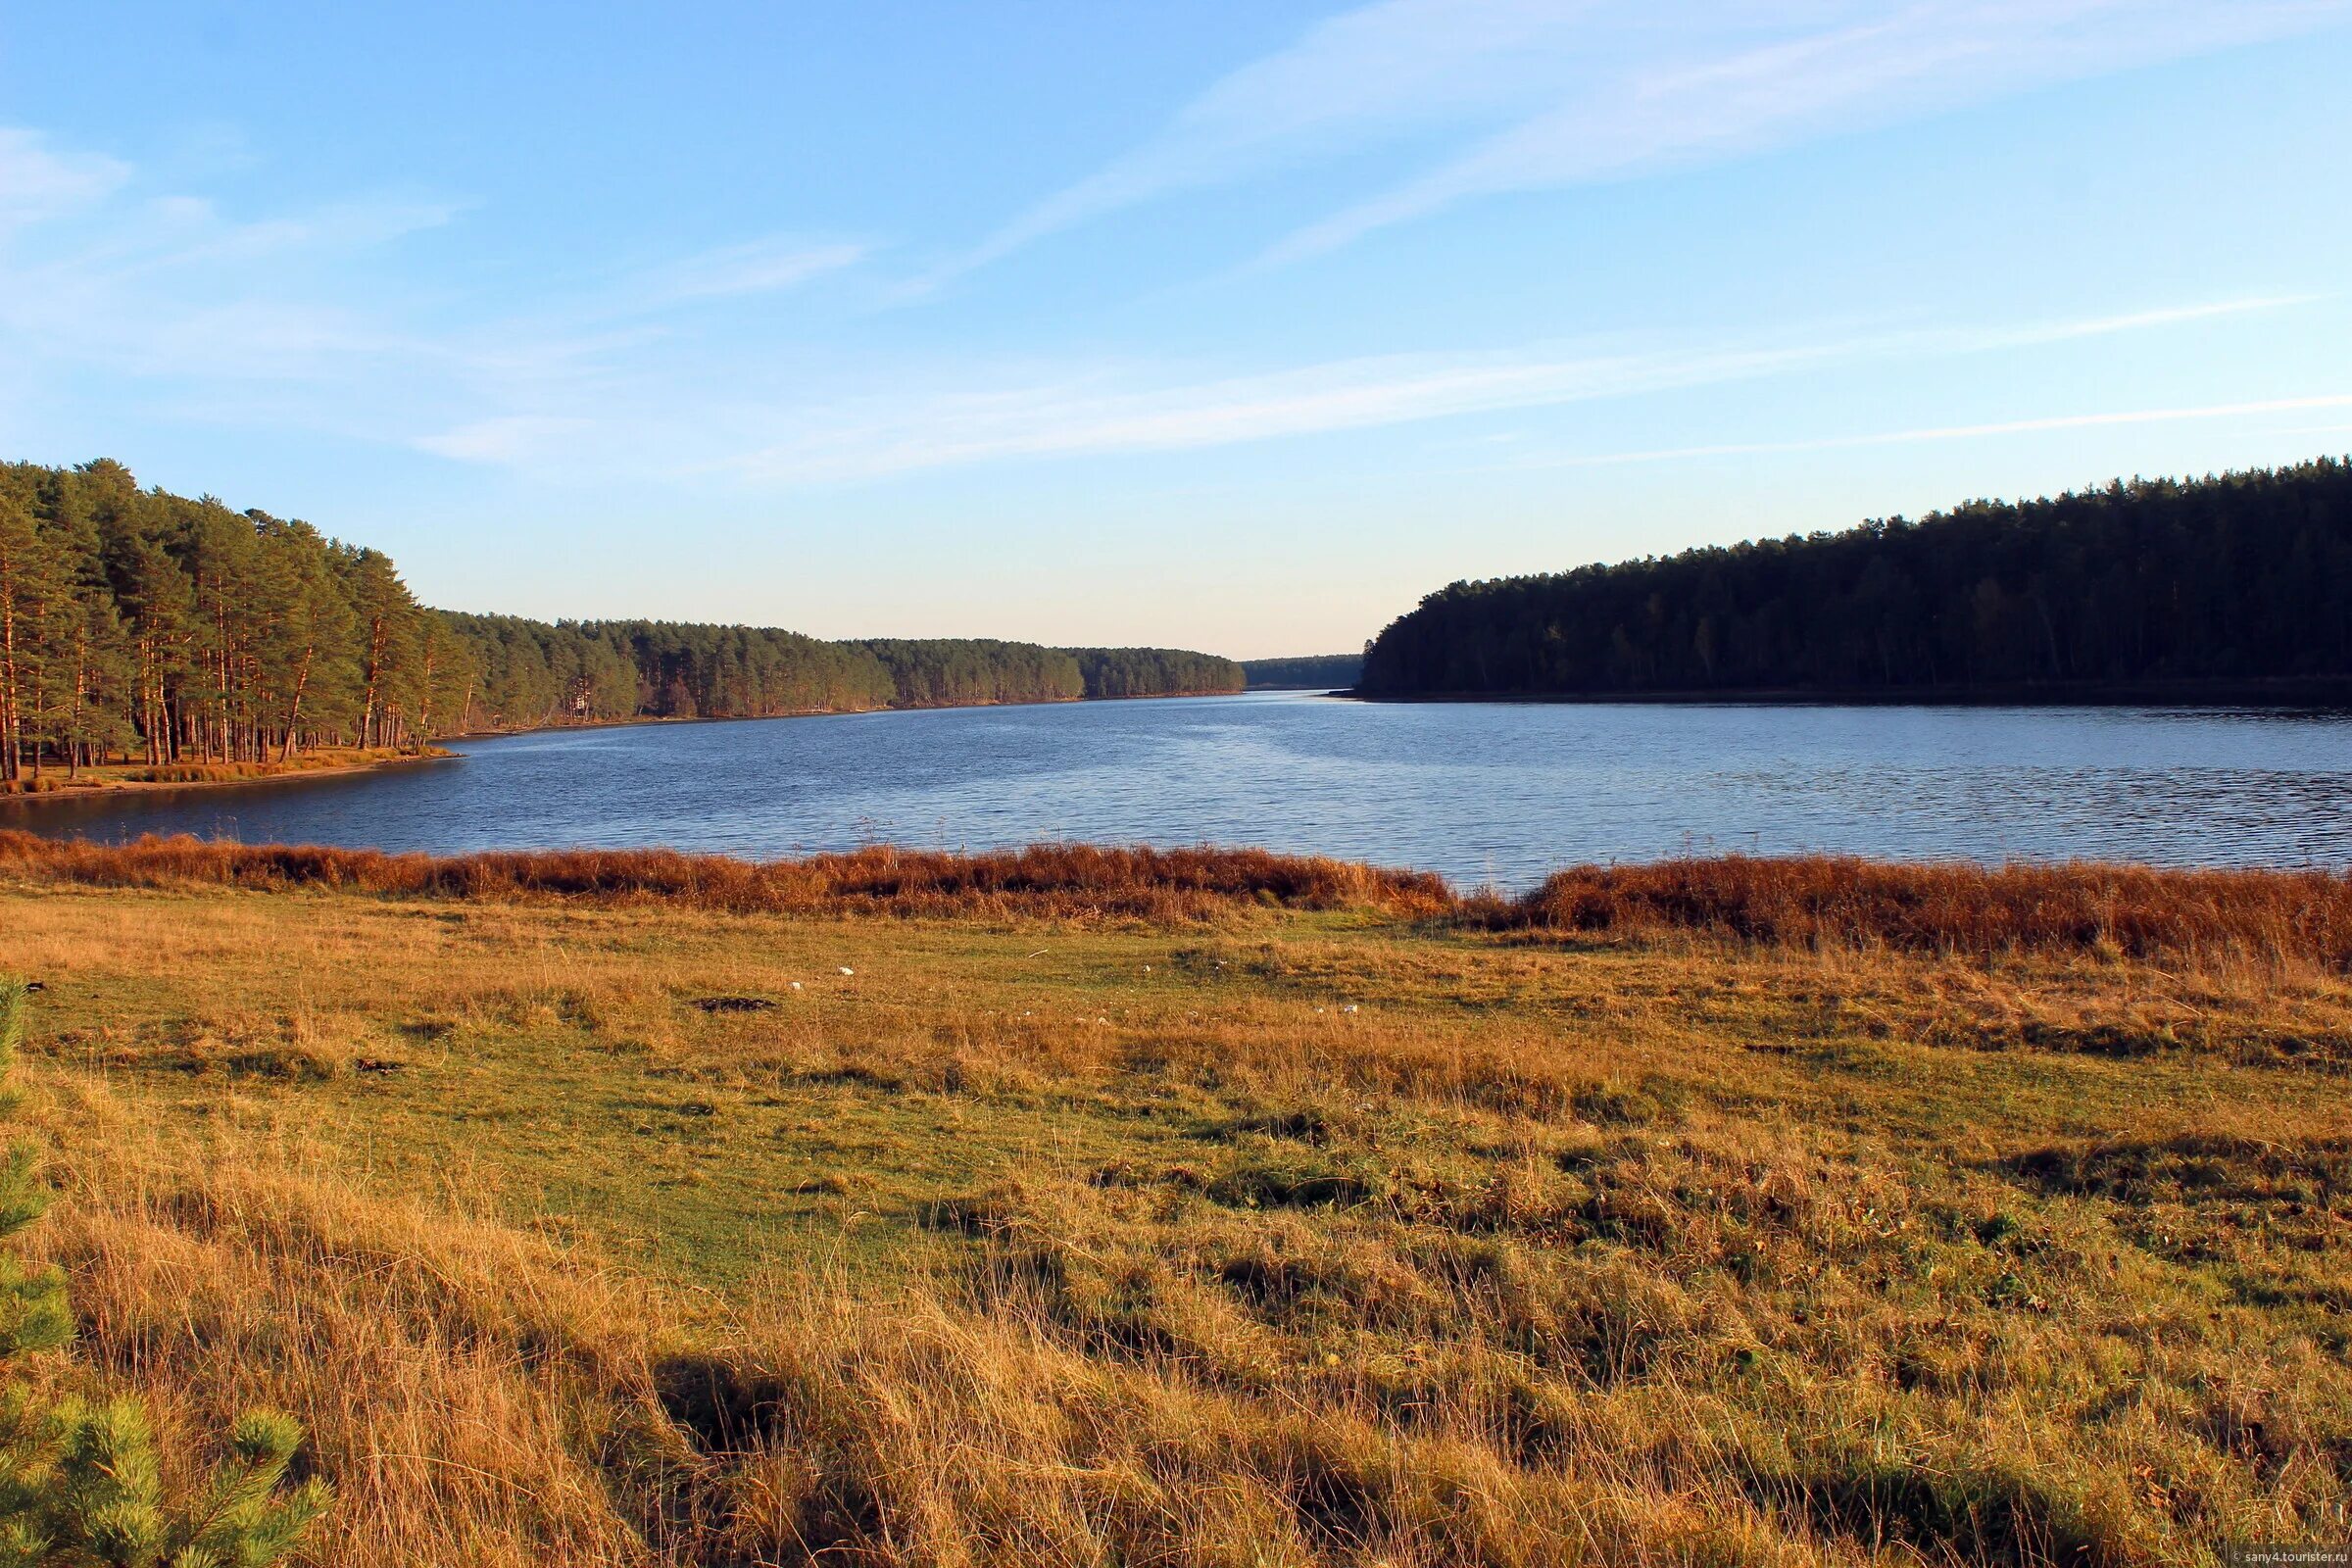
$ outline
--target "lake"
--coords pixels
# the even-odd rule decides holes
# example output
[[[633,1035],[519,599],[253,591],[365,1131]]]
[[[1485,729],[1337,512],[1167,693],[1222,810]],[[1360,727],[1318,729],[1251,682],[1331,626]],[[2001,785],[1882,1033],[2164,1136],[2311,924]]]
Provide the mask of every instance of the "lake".
[[[153,832],[448,853],[493,848],[666,846],[764,858],[886,840],[915,847],[989,848],[1051,840],[1254,845],[1436,869],[1462,883],[1521,888],[1560,864],[1714,852],[1838,851],[1899,858],[2101,858],[2180,864],[2352,864],[2352,715],[2207,710],[1642,705],[1373,704],[1280,692],[1232,697],[895,712],[549,732],[459,744],[463,760],[336,778],[73,802],[0,803],[0,825],[112,841]]]

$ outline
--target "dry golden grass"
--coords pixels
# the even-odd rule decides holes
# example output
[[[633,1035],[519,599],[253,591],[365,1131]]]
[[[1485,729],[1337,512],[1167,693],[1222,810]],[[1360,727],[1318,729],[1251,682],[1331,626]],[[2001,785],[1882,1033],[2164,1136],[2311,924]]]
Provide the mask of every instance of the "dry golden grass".
[[[36,1236],[73,1273],[88,1376],[144,1389],[181,1434],[257,1400],[300,1413],[342,1501],[310,1551],[317,1564],[942,1564],[2164,1563],[2212,1561],[2223,1543],[2327,1536],[2352,1492],[2352,988],[2310,923],[2278,925],[2280,881],[2186,879],[2212,912],[2149,941],[2031,911],[2157,903],[2133,874],[2076,868],[2082,887],[1958,920],[1949,891],[1928,938],[1869,932],[1850,913],[1879,891],[1809,881],[1838,921],[1740,926],[1721,897],[1685,906],[1619,886],[1632,920],[1488,931],[1489,911],[1367,881],[1256,884],[1203,869],[1169,903],[1104,890],[1139,865],[1059,851],[997,864],[835,865],[793,914],[742,909],[683,873],[486,879],[470,898],[445,873],[372,893],[310,860],[156,862],[109,875],[89,851],[0,870],[6,963],[45,980],[28,1076],[65,1197]]]
[[[52,1255],[73,1274],[86,1352],[104,1378],[143,1393],[168,1438],[220,1431],[228,1410],[258,1403],[298,1411],[309,1432],[308,1461],[336,1482],[337,1508],[309,1556],[317,1562],[488,1563],[642,1561],[639,1523],[617,1510],[594,1446],[580,1443],[583,1420],[619,1427],[646,1387],[647,1305],[529,1233],[451,1211],[364,1196],[327,1173],[286,1173],[265,1157],[217,1163],[197,1177],[137,1150],[141,1117],[98,1093],[75,1105],[89,1129],[110,1128],[102,1145],[67,1164],[67,1209],[48,1235]]]
[[[1259,851],[1175,850],[1052,845],[1005,853],[964,855],[881,848],[765,863],[658,850],[492,853],[447,858],[321,848],[258,847],[176,838],[112,848],[0,831],[0,874],[83,886],[317,888],[473,900],[545,897],[614,903],[665,903],[739,912],[885,913],[904,915],[1198,918],[1241,904],[1317,909],[1358,906],[1392,913],[1438,913],[1453,906],[1443,881],[1431,875]]]
[[[2228,954],[2352,965],[2352,875],[2320,871],[2187,871],[2102,864],[1896,864],[1835,857],[1729,858],[1563,870],[1522,900],[1487,912],[1496,926],[1633,936],[1700,932],[1774,944],[1885,946],[1925,951],[2117,951],[2134,956]]]
[[[0,830],[0,874],[69,885],[166,888],[324,889],[465,900],[560,899],[613,904],[661,903],[732,911],[958,917],[1207,919],[1246,906],[1362,911],[1573,938],[1724,937],[1777,946],[1883,948],[1983,955],[2020,951],[2352,964],[2352,874],[2320,871],[2173,870],[2097,863],[1895,864],[1837,857],[1721,858],[1564,869],[1522,898],[1459,897],[1435,875],[1252,850],[1115,848],[1061,844],[976,855],[877,848],[767,863],[660,850],[488,853],[445,858],[314,847],[253,846],[175,837],[109,847]]]

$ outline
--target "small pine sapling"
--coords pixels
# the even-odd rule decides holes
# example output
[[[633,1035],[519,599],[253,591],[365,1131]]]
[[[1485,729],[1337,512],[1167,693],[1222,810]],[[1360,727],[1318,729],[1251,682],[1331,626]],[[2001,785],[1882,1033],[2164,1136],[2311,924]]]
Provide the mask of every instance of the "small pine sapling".
[[[303,1434],[286,1415],[262,1410],[246,1414],[231,1428],[227,1454],[190,1497],[170,1496],[145,1410],[135,1398],[47,1398],[20,1378],[0,1387],[0,1568],[262,1568],[277,1560],[331,1500],[328,1486],[317,1477],[289,1487],[287,1474]],[[0,1250],[0,1373],[15,1373],[25,1356],[63,1348],[74,1332],[63,1275],[54,1268],[30,1268],[15,1252]],[[0,1240],[17,1235],[40,1217],[50,1201],[31,1148],[19,1144],[0,1165]],[[27,989],[21,980],[0,978],[0,1115],[16,1107],[21,1093],[6,1083],[22,1042]]]

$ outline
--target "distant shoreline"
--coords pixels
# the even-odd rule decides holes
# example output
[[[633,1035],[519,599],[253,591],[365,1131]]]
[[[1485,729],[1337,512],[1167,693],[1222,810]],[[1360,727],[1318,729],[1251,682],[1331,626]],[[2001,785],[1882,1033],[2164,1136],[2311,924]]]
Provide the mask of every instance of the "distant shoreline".
[[[2352,709],[2352,676],[2225,681],[2034,683],[1909,687],[1550,692],[1532,691],[1371,693],[1352,688],[1329,694],[1367,703],[1471,703],[1705,706],[1709,705],[1848,707],[2242,707],[2281,709]]]
[[[341,760],[311,766],[285,766],[250,774],[181,779],[148,779],[113,776],[117,772],[149,771],[148,764],[84,771],[78,778],[68,779],[59,768],[44,769],[43,784],[54,785],[37,791],[0,793],[0,808],[67,802],[86,802],[128,795],[186,792],[288,784],[344,777],[365,772],[457,760],[457,754],[436,745],[415,752]],[[175,765],[198,767],[238,764],[188,763]]]
[[[500,739],[535,734],[669,725],[747,723],[815,717],[947,711],[985,709],[1035,707],[1076,707],[1094,703],[1132,702],[1245,695],[1246,689],[1233,691],[1177,691],[1095,697],[1050,697],[949,703],[878,705],[866,708],[821,708],[763,714],[641,715],[567,722],[554,722],[511,728],[470,730],[440,737],[443,742]]]

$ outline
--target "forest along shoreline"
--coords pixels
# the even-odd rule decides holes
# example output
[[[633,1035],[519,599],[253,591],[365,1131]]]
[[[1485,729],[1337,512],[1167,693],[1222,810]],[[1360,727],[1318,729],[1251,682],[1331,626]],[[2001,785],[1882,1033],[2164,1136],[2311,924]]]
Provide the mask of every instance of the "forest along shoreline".
[[[1826,707],[2144,708],[2238,708],[2326,710],[2352,710],[2352,678],[2150,682],[2056,682],[1886,688],[1873,687],[1669,690],[1484,690],[1387,692],[1352,688],[1327,694],[1365,703],[1394,704],[1439,703],[1543,705]]]
[[[1056,646],[984,638],[825,640],[779,628],[647,620],[554,621],[440,611],[418,603],[384,553],[330,538],[306,522],[140,487],[123,466],[103,460],[69,468],[3,463],[0,466],[0,784],[49,794],[51,770],[70,779],[112,764],[157,782],[208,782],[286,774],[306,753],[412,754],[453,735],[640,718],[737,717],[1243,690],[1247,673],[1238,662],[1186,649]]]
[[[2342,612],[2352,574],[2352,461],[2327,460],[2188,480],[2141,480],[2036,501],[1969,503],[1922,519],[1883,518],[1840,532],[1757,540],[1548,574],[1451,583],[1392,623],[1367,648],[1355,695],[1388,698],[1560,698],[1573,700],[2105,703],[2343,702],[2352,692],[2352,619]]]

